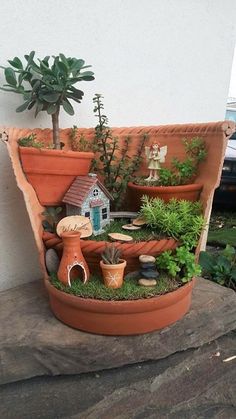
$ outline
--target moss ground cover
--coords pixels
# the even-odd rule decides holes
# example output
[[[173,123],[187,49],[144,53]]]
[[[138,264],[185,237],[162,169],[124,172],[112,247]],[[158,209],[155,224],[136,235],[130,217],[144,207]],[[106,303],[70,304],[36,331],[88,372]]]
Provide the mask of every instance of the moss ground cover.
[[[158,240],[164,237],[164,236],[152,230],[154,229],[145,226],[138,230],[131,231],[123,229],[122,230],[122,226],[129,223],[126,218],[122,220],[115,220],[110,223],[110,225],[107,225],[104,229],[104,233],[97,235],[93,235],[88,238],[88,240],[103,241],[110,241],[108,234],[111,233],[119,233],[126,234],[134,238],[132,239],[137,242],[141,241]]]
[[[124,281],[123,287],[115,290],[105,287],[100,276],[91,276],[89,281],[85,284],[82,283],[80,279],[72,281],[71,287],[63,285],[57,278],[56,274],[51,274],[51,282],[54,287],[61,291],[81,297],[102,300],[118,301],[119,300],[135,300],[143,298],[150,298],[158,295],[162,295],[175,290],[180,287],[181,284],[174,280],[167,277],[160,277],[157,281],[157,285],[152,287],[147,287],[139,286],[136,279],[128,279]]]

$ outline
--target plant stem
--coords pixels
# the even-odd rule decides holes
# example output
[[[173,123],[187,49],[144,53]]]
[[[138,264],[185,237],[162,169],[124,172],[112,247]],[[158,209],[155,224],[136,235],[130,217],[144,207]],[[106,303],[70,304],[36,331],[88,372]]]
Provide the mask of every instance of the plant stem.
[[[59,110],[57,110],[53,115],[52,113],[52,117],[53,133],[53,144],[55,149],[59,149],[61,148],[60,146],[59,129]]]

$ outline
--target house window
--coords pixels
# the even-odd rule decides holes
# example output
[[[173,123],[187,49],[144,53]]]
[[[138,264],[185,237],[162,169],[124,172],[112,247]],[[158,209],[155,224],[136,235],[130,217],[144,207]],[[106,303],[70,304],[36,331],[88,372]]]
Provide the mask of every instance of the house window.
[[[98,189],[94,189],[93,192],[93,196],[96,197],[97,197],[99,193]]]
[[[84,214],[85,217],[90,217],[90,212],[89,211],[85,212],[85,216]]]
[[[107,208],[102,208],[102,219],[104,220],[108,218]]]

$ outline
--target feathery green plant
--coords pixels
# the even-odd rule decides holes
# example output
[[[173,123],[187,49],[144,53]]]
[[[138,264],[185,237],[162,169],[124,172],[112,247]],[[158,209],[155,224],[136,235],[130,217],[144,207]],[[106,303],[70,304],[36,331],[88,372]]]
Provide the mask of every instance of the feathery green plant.
[[[201,233],[205,225],[204,217],[201,215],[202,210],[200,202],[191,202],[189,201],[172,199],[167,203],[158,198],[149,198],[145,195],[142,199],[142,204],[140,212],[152,229],[158,232],[161,232],[180,241],[183,244],[189,247],[190,249],[196,246]]]

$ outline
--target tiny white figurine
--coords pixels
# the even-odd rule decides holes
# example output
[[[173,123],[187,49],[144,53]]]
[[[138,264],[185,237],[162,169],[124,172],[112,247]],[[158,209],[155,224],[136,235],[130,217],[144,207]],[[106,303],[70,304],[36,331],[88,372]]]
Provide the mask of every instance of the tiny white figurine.
[[[167,153],[167,146],[160,147],[160,143],[154,143],[149,147],[145,147],[145,151],[146,157],[148,161],[149,176],[146,180],[149,181],[157,181],[159,178],[158,171],[161,168],[160,163],[164,163],[165,161],[165,157]]]

